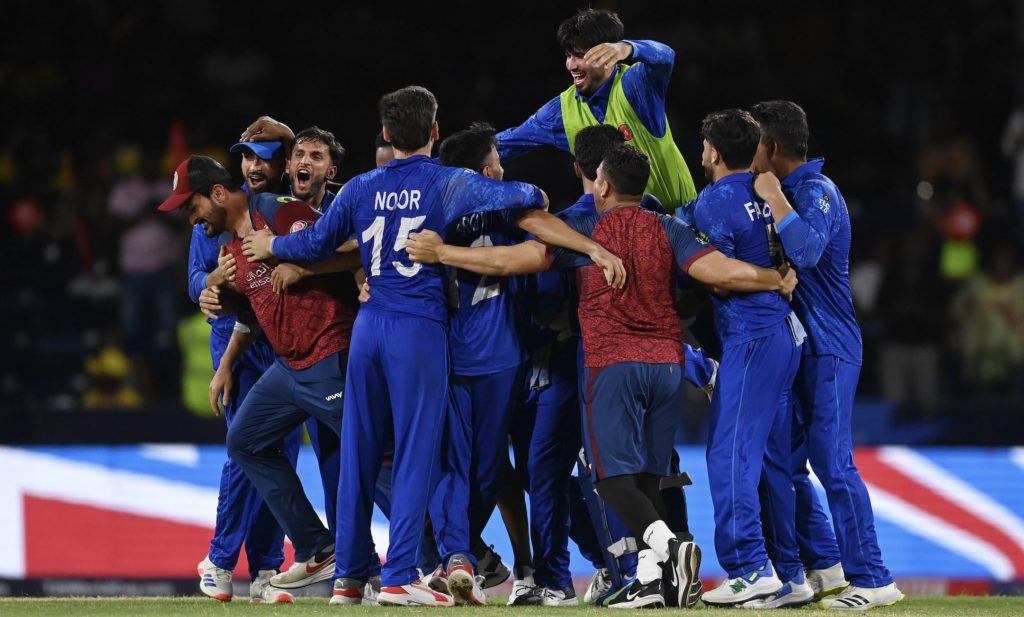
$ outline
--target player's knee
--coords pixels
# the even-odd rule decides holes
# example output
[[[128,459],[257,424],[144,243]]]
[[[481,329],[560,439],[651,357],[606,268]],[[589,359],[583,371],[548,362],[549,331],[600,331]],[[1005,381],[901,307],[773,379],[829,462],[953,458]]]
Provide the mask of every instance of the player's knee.
[[[246,444],[243,433],[235,428],[239,425],[235,424],[230,427],[227,433],[226,442],[227,451],[229,456],[237,461],[245,457],[247,453]]]

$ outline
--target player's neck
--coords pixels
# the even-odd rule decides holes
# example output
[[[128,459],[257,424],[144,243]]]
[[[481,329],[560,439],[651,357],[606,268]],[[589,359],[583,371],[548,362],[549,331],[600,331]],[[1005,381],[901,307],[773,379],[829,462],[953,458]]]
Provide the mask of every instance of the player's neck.
[[[308,200],[304,200],[315,210],[320,210],[326,193],[326,185],[324,185],[312,196]]]
[[[793,158],[785,158],[776,162],[776,167],[778,171],[777,175],[780,181],[783,180],[791,174],[797,169],[806,163],[806,160]]]
[[[612,195],[599,207],[597,207],[598,211],[603,213],[617,208],[626,207],[637,207],[640,205],[641,197],[637,196],[628,196]]]
[[[595,183],[585,177],[582,177],[582,185],[584,194],[593,194],[595,191]]]
[[[712,176],[712,181],[717,182],[721,179],[734,174],[749,172],[749,168],[741,168],[731,169],[723,165],[714,168]]]
[[[433,144],[433,140],[430,140],[425,146],[413,151],[405,151],[394,148],[395,159],[405,159],[420,155],[424,155],[429,157],[432,151]]]
[[[228,201],[225,207],[227,211],[226,222],[226,227],[238,236],[243,237],[247,234],[252,231],[252,224],[248,209],[248,199],[244,192],[230,193]]]

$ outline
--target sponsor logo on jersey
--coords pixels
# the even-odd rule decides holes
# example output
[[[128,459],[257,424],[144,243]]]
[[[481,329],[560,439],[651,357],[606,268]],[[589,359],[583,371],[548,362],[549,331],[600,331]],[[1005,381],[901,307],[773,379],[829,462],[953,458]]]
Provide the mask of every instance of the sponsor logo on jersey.
[[[289,233],[297,232],[307,228],[308,226],[308,222],[303,220],[296,221],[290,226]]]

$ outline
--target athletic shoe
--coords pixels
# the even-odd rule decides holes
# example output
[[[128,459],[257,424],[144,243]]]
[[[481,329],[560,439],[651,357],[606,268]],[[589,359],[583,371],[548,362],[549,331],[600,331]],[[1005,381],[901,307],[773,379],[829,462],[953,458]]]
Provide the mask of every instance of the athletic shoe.
[[[594,604],[611,589],[612,582],[609,570],[606,568],[599,568],[594,574],[590,582],[583,598],[584,603],[589,604]]]
[[[845,579],[845,573],[840,562],[828,568],[821,569],[805,570],[805,580],[811,587],[814,593],[814,600],[817,601],[831,595],[835,595],[850,585]]]
[[[442,563],[430,574],[421,578],[420,583],[440,593],[449,594],[447,575]]]
[[[712,398],[717,379],[717,375],[719,367],[719,362],[713,359],[709,358],[708,359],[713,365],[713,369],[712,374],[708,382],[702,388],[710,402]]]
[[[256,579],[253,579],[250,585],[250,602],[254,604],[274,604],[285,603],[289,604],[293,603],[293,598],[292,594],[284,590],[273,587],[270,582],[272,576],[278,573],[276,570],[259,570]]]
[[[288,570],[272,577],[271,584],[277,588],[290,589],[304,587],[317,582],[331,579],[334,573],[335,553],[335,544],[331,543],[317,552],[308,560],[294,563]]]
[[[578,606],[578,600],[574,589],[571,585],[563,589],[540,588],[537,594],[540,600],[539,605],[556,607],[569,606]]]
[[[620,589],[605,600],[604,607],[622,609],[631,608],[659,608],[665,606],[665,600],[662,592],[663,582],[660,578],[645,584],[634,578],[632,583]]]
[[[368,585],[356,579],[352,578],[339,578],[334,581],[332,596],[329,603],[331,605],[359,605],[363,604],[364,598],[364,588]]]
[[[781,588],[782,584],[769,560],[763,567],[739,577],[724,580],[720,586],[715,589],[702,594],[701,599],[705,604],[717,606],[728,606],[743,603],[752,600],[767,597],[778,592]]]
[[[381,579],[380,575],[371,576],[365,587],[364,586],[362,605],[373,606],[379,605],[377,599],[380,592],[381,584]]]
[[[877,607],[890,606],[904,599],[904,595],[896,586],[894,582],[886,586],[875,588],[865,588],[851,585],[838,595],[826,598],[817,603],[819,607],[828,609],[861,611]]]
[[[378,599],[379,605],[410,606],[426,606],[449,607],[454,606],[454,599],[449,595],[437,592],[424,585],[416,583],[411,583],[407,585],[382,587]]]
[[[480,585],[484,589],[488,589],[496,586],[506,581],[511,575],[511,570],[503,562],[500,556],[494,550],[493,544],[487,548],[486,552],[482,558],[478,559],[477,569],[479,575],[484,577],[484,582]]]
[[[539,589],[535,583],[532,573],[521,578],[515,580],[506,605],[513,606],[519,606],[537,604],[532,599],[539,594]]]
[[[448,560],[447,583],[449,591],[457,604],[465,604],[483,606],[487,605],[487,598],[477,581],[472,564],[467,556],[460,554],[455,554]]]
[[[743,603],[742,607],[746,609],[765,609],[794,608],[806,605],[813,601],[814,593],[811,587],[807,582],[797,583],[791,581],[783,584],[782,588],[774,594],[765,598],[753,600]]]
[[[669,543],[669,558],[664,564],[664,594],[667,606],[689,608],[693,608],[700,598],[703,588],[699,578],[699,572],[701,561],[701,548],[694,542],[671,539]]]
[[[225,602],[231,601],[233,596],[232,581],[232,571],[215,566],[208,556],[197,565],[197,572],[200,577],[199,589],[206,595],[214,599]]]

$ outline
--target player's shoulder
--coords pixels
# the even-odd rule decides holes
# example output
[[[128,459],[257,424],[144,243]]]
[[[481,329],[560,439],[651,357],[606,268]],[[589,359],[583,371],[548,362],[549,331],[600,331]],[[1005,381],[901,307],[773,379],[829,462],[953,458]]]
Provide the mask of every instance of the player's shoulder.
[[[813,207],[825,214],[831,213],[834,207],[841,203],[842,197],[835,183],[830,178],[819,173],[805,175],[793,188],[795,205],[806,207]]]

